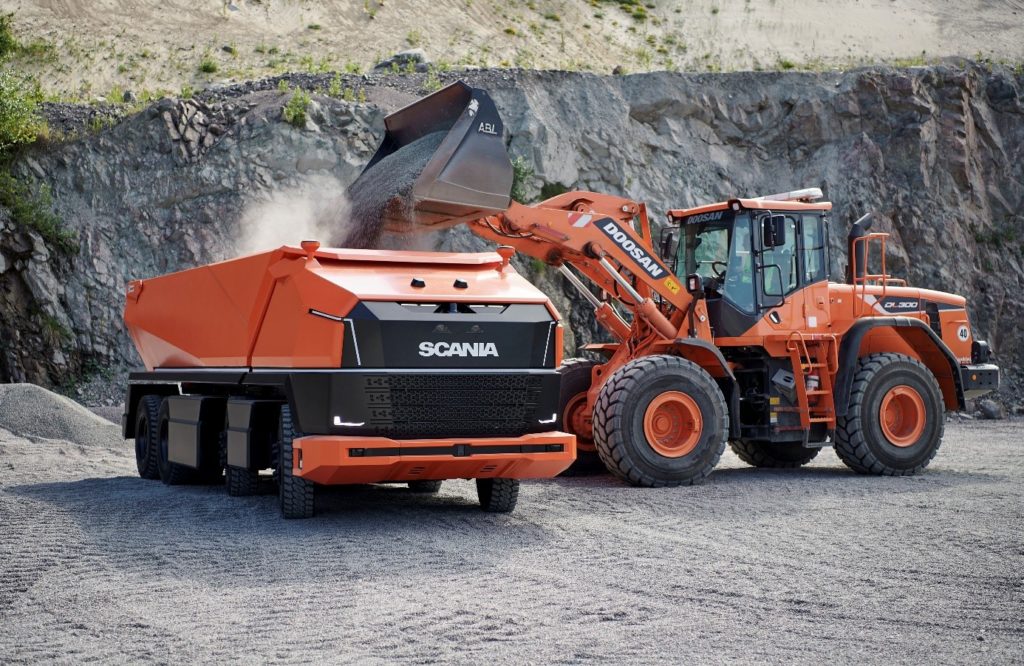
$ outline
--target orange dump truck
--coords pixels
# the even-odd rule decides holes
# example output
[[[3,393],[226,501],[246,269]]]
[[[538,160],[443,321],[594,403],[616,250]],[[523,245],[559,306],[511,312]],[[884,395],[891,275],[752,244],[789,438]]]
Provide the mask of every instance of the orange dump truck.
[[[509,250],[466,254],[320,249],[317,242],[303,242],[302,248],[288,247],[128,284],[124,322],[148,370],[131,374],[123,424],[125,438],[134,438],[139,474],[171,484],[193,482],[226,483],[230,495],[257,493],[261,471],[271,469],[276,477],[284,517],[311,517],[317,484],[404,482],[415,492],[437,492],[443,479],[475,478],[482,508],[501,513],[514,509],[520,478],[556,476],[575,459],[575,437],[555,430],[563,329],[549,299],[512,269]]]

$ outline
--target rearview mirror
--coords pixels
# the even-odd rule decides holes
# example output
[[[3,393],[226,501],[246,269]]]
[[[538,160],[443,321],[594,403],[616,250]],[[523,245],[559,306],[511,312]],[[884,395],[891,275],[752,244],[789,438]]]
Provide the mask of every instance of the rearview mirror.
[[[762,226],[762,244],[763,248],[768,249],[780,246],[785,245],[786,241],[785,234],[785,216],[781,215],[771,215],[763,217]]]
[[[674,261],[677,255],[680,235],[680,228],[667,227],[662,229],[660,240],[660,253],[663,260],[670,263]]]

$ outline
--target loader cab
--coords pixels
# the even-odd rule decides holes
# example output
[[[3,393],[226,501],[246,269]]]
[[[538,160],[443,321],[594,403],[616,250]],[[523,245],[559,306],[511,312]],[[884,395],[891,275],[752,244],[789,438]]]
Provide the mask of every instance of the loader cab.
[[[827,205],[797,206],[787,203],[771,208],[769,202],[758,200],[735,200],[720,204],[682,211],[670,211],[672,237],[662,243],[663,251],[672,252],[666,258],[680,278],[695,274],[701,277],[712,327],[717,337],[738,337],[750,330],[770,310],[782,304],[795,292],[805,287],[828,279]],[[745,201],[756,202],[755,206],[744,206]]]

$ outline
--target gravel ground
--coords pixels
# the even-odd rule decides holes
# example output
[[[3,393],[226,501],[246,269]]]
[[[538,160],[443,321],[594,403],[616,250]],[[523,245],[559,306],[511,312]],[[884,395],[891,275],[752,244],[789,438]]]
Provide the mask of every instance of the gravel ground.
[[[628,488],[607,476],[526,482],[517,512],[507,517],[481,513],[470,482],[447,482],[438,496],[424,498],[397,487],[357,487],[320,493],[317,519],[282,521],[274,497],[228,498],[221,487],[170,487],[136,478],[130,445],[88,411],[61,402],[66,422],[51,431],[53,404],[39,409],[46,396],[6,391],[0,402],[0,663],[48,661],[165,662],[283,661],[380,662],[723,662],[1024,662],[1024,452],[1020,441],[1021,421],[949,424],[944,447],[927,473],[913,478],[859,477],[847,471],[829,450],[803,470],[759,471],[746,467],[730,453],[703,487],[655,490]],[[89,436],[76,443],[49,438],[77,419]],[[101,425],[110,433],[106,441],[94,437]]]

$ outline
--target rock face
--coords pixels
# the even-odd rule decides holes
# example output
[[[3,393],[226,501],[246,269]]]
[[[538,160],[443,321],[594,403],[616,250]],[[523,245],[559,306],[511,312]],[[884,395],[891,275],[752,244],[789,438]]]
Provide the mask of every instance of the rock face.
[[[463,72],[462,79],[491,91],[506,124],[511,154],[524,157],[534,168],[533,192],[550,185],[615,193],[646,201],[656,220],[666,208],[812,186],[821,187],[834,205],[831,233],[833,276],[842,279],[847,226],[868,209],[876,212],[875,230],[892,232],[888,258],[891,271],[917,285],[967,295],[976,331],[990,342],[1014,383],[1024,355],[1017,328],[1024,319],[1024,136],[1023,77],[1008,70],[956,63],[918,69],[865,69],[842,73],[643,74],[621,77],[549,72]],[[349,184],[375,149],[383,115],[417,96],[422,75],[369,78],[360,83],[391,108],[351,104],[315,95],[306,129],[299,130],[279,119],[288,95],[251,86],[219,92],[203,102],[166,100],[98,135],[25,154],[15,166],[18,174],[50,184],[61,217],[80,234],[81,251],[73,257],[57,256],[37,235],[17,227],[0,211],[0,331],[5,342],[0,357],[0,379],[56,384],[89,368],[132,365],[138,361],[120,322],[123,284],[130,278],[149,276],[235,255],[254,232],[247,211],[294,191],[313,204]],[[518,262],[553,297],[577,334],[566,339],[573,347],[598,335],[589,312],[570,297],[559,277],[536,261]],[[423,242],[445,249],[477,249],[485,245],[462,228]]]

